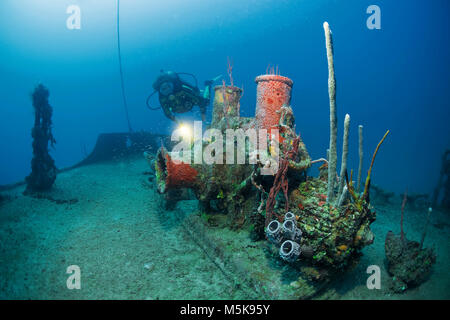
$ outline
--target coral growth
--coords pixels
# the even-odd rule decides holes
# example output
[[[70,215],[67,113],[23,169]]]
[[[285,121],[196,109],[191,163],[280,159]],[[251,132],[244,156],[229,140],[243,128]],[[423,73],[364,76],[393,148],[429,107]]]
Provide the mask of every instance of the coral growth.
[[[228,134],[228,129],[239,130],[245,135],[248,130],[256,132],[260,129],[268,129],[260,126],[260,122],[266,124],[271,123],[270,130],[277,129],[280,133],[276,138],[270,131],[259,137],[259,145],[267,145],[266,154],[280,154],[278,170],[275,177],[271,176],[265,177],[261,175],[261,169],[267,164],[261,162],[259,152],[256,156],[256,164],[223,164],[219,163],[209,164],[187,164],[183,163],[176,165],[171,161],[169,153],[163,148],[159,149],[156,164],[156,171],[158,190],[164,192],[170,189],[179,187],[192,188],[205,209],[211,209],[211,202],[229,213],[231,225],[255,222],[259,219],[249,218],[250,213],[243,210],[243,206],[250,208],[259,197],[258,212],[262,213],[263,207],[267,207],[264,202],[270,198],[268,209],[277,202],[276,197],[281,186],[287,196],[288,180],[288,171],[293,183],[302,179],[301,175],[310,165],[310,159],[304,144],[294,130],[294,121],[292,109],[283,103],[289,102],[292,80],[278,75],[257,76],[258,92],[264,92],[265,102],[261,102],[256,111],[271,109],[269,113],[259,112],[259,118],[247,118],[239,116],[239,102],[242,92],[240,88],[233,86],[215,86],[215,92],[212,127],[225,136]],[[228,145],[224,142],[223,149],[234,148],[233,154],[249,159],[253,156],[253,151],[257,146],[244,138],[242,145],[239,141],[233,145]],[[268,99],[277,97],[281,88],[287,88],[280,103],[276,102],[266,106]],[[273,141],[278,137],[281,144],[279,150],[274,149]],[[203,141],[203,145],[209,145],[213,141]],[[257,187],[256,192],[250,192],[253,186]],[[266,120],[272,115],[276,115],[275,119]],[[268,217],[267,222],[271,219],[270,209]],[[195,147],[190,150],[193,155]],[[268,198],[269,189],[272,195]],[[287,197],[284,205],[288,204]]]
[[[429,248],[421,249],[419,243],[415,241],[411,241],[405,238],[403,240],[391,231],[389,231],[386,237],[385,244],[385,251],[388,264],[388,272],[392,277],[390,287],[394,292],[402,292],[409,288],[417,286],[426,281],[431,271],[433,265],[436,261],[436,256],[433,249]]]
[[[336,207],[326,203],[327,183],[321,179],[308,177],[308,180],[300,184],[300,186],[291,192],[289,196],[291,205],[290,209],[298,218],[297,222],[298,226],[303,232],[301,245],[312,248],[314,253],[311,257],[302,257],[303,263],[308,262],[317,269],[327,269],[329,274],[338,269],[347,266],[351,259],[349,258],[358,258],[360,254],[360,249],[373,242],[373,235],[368,226],[375,220],[376,214],[365,208],[363,211],[357,211],[354,203],[348,203],[342,207]]]
[[[395,292],[402,292],[411,287],[417,286],[426,280],[436,259],[436,256],[433,248],[423,248],[430,215],[433,209],[429,208],[425,225],[423,231],[420,243],[415,241],[408,240],[405,235],[403,227],[404,215],[405,207],[408,199],[406,191],[403,197],[401,209],[400,228],[400,235],[396,236],[391,230],[387,233],[385,241],[385,252],[388,264],[388,271],[392,278],[390,284],[391,289]]]
[[[239,117],[240,107],[239,101],[241,97],[242,93],[242,89],[234,86],[227,86],[226,87],[224,83],[222,86],[216,86],[214,89],[214,109],[212,123],[216,123],[215,127],[219,129],[224,129],[230,127],[230,123],[233,117]]]
[[[167,151],[162,147],[158,153],[156,169],[156,183],[161,193],[174,188],[187,187],[193,189],[206,215],[219,211],[224,217],[218,225],[236,228],[247,228],[253,240],[269,239],[268,250],[305,273],[306,278],[317,281],[326,280],[357,262],[363,247],[372,243],[374,238],[369,226],[375,219],[376,215],[369,203],[369,193],[372,169],[377,152],[389,132],[388,130],[374,151],[362,195],[353,186],[353,181],[347,177],[346,165],[350,117],[346,116],[343,161],[341,181],[336,172],[336,151],[332,151],[327,159],[322,158],[312,161],[302,140],[295,130],[295,120],[293,110],[290,105],[293,81],[272,71],[271,73],[256,77],[257,89],[257,100],[254,118],[241,117],[239,113],[242,90],[232,85],[216,86],[211,127],[223,135],[230,129],[239,130],[245,138],[225,144],[213,152],[222,153],[232,147],[233,154],[253,161],[245,164],[182,164],[178,166],[173,165]],[[327,53],[329,65],[329,77],[331,129],[330,146],[335,148],[336,128],[335,83],[330,30],[326,23]],[[266,132],[258,137],[259,147],[257,153],[251,150],[255,143],[246,133],[250,130]],[[323,161],[318,178],[308,177],[306,172],[311,165]],[[264,160],[263,154],[276,155],[278,160],[276,169],[271,167],[273,159]],[[360,134],[360,160],[362,163],[362,134]],[[232,68],[229,62],[228,73],[232,82]],[[202,146],[208,146],[212,143],[203,139]],[[261,149],[261,143],[267,147]],[[191,150],[193,155],[195,145]]]
[[[53,147],[56,141],[55,140],[52,133],[52,115],[53,111],[48,101],[49,93],[48,89],[41,84],[39,84],[35,89],[32,95],[32,100],[35,117],[34,127],[32,130],[32,135],[33,141],[32,145],[33,149],[33,156],[31,164],[32,172],[26,179],[27,184],[26,193],[49,190],[51,188],[56,178],[57,170],[53,160],[49,153],[48,147],[49,143]]]
[[[375,214],[369,208],[367,199],[354,202],[342,201],[341,207],[327,203],[327,181],[328,162],[324,159],[311,161],[304,143],[294,130],[294,118],[291,106],[282,105],[274,112],[265,113],[270,119],[240,117],[236,111],[239,103],[239,88],[218,86],[215,95],[212,128],[218,128],[222,132],[229,128],[237,129],[259,129],[271,122],[270,128],[279,130],[279,157],[278,170],[272,175],[261,175],[263,163],[239,165],[227,164],[190,164],[174,165],[167,151],[162,147],[158,152],[156,163],[157,188],[162,192],[181,187],[192,188],[206,213],[214,211],[212,203],[226,214],[226,225],[236,228],[248,227],[254,240],[263,239],[265,227],[275,220],[282,224],[289,209],[295,218],[294,225],[303,235],[295,241],[287,238],[272,248],[288,262],[303,268],[307,266],[309,271],[314,270],[316,280],[323,280],[357,261],[361,248],[373,242],[373,235],[368,225],[375,220]],[[322,162],[320,178],[306,177],[306,170],[315,162]],[[269,75],[265,81],[259,81],[257,86],[272,87],[270,81],[278,83],[280,79]],[[240,152],[250,157],[249,145],[241,146],[235,144],[235,154]],[[259,105],[256,114],[262,117],[261,109],[268,109]],[[294,242],[291,246],[282,244],[288,240]],[[178,170],[188,172],[189,175],[173,172]],[[224,105],[234,112],[225,113]],[[265,91],[266,101],[269,96],[269,91]],[[168,177],[178,177],[175,182]],[[269,133],[266,140],[271,141]],[[283,79],[282,86],[287,85]],[[286,246],[292,249],[287,252]],[[275,113],[276,119],[271,118]],[[271,93],[277,95],[276,90]]]

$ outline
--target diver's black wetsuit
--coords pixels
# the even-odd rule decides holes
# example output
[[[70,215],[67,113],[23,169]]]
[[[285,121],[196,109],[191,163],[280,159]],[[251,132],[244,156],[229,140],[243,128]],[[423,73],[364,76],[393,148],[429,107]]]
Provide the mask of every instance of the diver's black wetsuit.
[[[154,91],[158,91],[160,104],[166,116],[176,122],[175,113],[184,113],[190,111],[193,106],[199,106],[202,116],[203,121],[206,113],[206,109],[210,102],[210,98],[212,81],[206,81],[205,83],[206,87],[202,93],[197,86],[194,86],[182,80],[179,76],[179,74],[170,71],[168,72],[162,72],[153,84]]]

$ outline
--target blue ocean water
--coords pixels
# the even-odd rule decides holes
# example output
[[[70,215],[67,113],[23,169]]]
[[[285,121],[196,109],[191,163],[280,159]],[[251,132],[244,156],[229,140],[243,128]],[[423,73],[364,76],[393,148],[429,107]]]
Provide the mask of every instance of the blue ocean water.
[[[374,181],[386,189],[401,192],[406,188],[416,192],[431,192],[438,178],[442,153],[450,144],[448,125],[449,114],[449,43],[448,1],[294,1],[266,0],[244,1],[186,1],[182,0],[154,1],[137,0],[121,2],[120,27],[125,90],[133,129],[169,133],[173,128],[172,122],[164,117],[161,110],[152,112],[146,109],[145,100],[160,69],[194,73],[201,82],[221,73],[226,77],[227,57],[233,60],[233,80],[246,91],[241,101],[242,115],[253,116],[255,104],[255,76],[265,73],[267,65],[277,66],[282,74],[293,79],[292,105],[297,116],[297,126],[313,158],[324,157],[329,137],[327,71],[322,23],[327,20],[333,30],[337,87],[338,127],[341,136],[345,113],[351,114],[350,167],[357,168],[357,125],[364,125],[366,160],[386,130],[392,132],[378,156],[374,170]],[[41,81],[51,90],[50,102],[54,109],[54,134],[58,143],[53,153],[58,168],[74,164],[93,148],[98,133],[127,131],[120,87],[116,32],[116,1],[50,0],[5,0],[0,3],[0,93],[2,100],[0,111],[1,134],[0,185],[21,180],[30,171],[32,110],[29,95],[35,85]],[[66,8],[73,3],[81,8],[81,30],[68,30]],[[368,30],[366,8],[373,3],[381,8],[381,30]]]

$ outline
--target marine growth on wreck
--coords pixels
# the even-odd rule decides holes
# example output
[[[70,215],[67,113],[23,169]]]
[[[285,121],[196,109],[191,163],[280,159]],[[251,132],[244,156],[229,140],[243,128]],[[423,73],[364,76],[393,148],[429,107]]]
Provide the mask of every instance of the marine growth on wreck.
[[[280,258],[302,270],[307,277],[314,280],[328,280],[336,273],[356,263],[363,247],[371,244],[374,237],[369,226],[377,217],[369,201],[369,192],[372,168],[378,149],[388,134],[387,132],[375,150],[362,193],[355,189],[352,173],[348,178],[346,167],[348,145],[349,115],[345,120],[344,149],[341,174],[329,171],[331,162],[336,167],[336,152],[328,152],[328,158],[312,160],[295,124],[295,114],[290,103],[293,80],[281,75],[273,69],[268,73],[257,77],[256,108],[254,117],[241,117],[239,112],[242,89],[233,85],[219,85],[214,88],[213,119],[208,129],[216,130],[214,139],[197,135],[198,141],[188,144],[181,159],[178,152],[169,152],[163,145],[158,151],[154,162],[157,188],[160,193],[165,193],[173,189],[188,188],[193,190],[203,211],[208,215],[218,211],[226,216],[222,223],[222,227],[250,229],[253,239],[267,239],[270,250],[277,252]],[[330,113],[335,113],[335,86],[331,34],[327,22],[324,26],[329,67]],[[211,164],[191,162],[196,156],[198,142],[200,148],[223,160],[231,153],[246,157],[246,162],[241,164],[225,163],[221,160]],[[261,171],[273,167],[271,160],[262,160],[263,153],[278,156],[276,168],[262,175]],[[319,177],[308,176],[308,170],[314,164],[321,164]],[[256,142],[251,135],[262,130],[263,134],[258,136],[259,149],[255,151]],[[337,141],[334,133],[330,140],[330,151]],[[332,133],[336,126],[335,117],[330,117]],[[234,83],[230,71],[230,83]],[[234,135],[230,143],[229,134]],[[221,136],[227,136],[227,140],[219,138]],[[330,180],[333,185],[330,189]]]

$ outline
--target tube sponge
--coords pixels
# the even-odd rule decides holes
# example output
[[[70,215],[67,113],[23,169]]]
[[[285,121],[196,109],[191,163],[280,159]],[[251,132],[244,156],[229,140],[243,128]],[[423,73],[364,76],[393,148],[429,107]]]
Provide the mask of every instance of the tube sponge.
[[[328,180],[327,203],[331,202],[334,197],[334,190],[336,178],[337,148],[336,149],[337,139],[337,130],[336,99],[336,84],[334,71],[333,52],[333,48],[331,31],[327,22],[323,23],[325,35],[328,66],[329,75],[328,80],[328,85],[330,108],[330,137],[328,173]]]
[[[344,126],[343,147],[342,152],[341,167],[339,184],[338,195],[338,199],[341,197],[342,193],[345,183],[345,173],[347,169],[348,149],[349,128],[350,126],[350,115],[346,114],[344,122]]]
[[[361,125],[360,124],[358,128],[359,136],[359,165],[358,169],[357,186],[357,192],[359,192],[361,183],[362,168],[363,158],[363,126]]]

